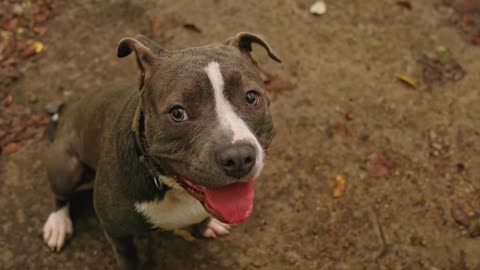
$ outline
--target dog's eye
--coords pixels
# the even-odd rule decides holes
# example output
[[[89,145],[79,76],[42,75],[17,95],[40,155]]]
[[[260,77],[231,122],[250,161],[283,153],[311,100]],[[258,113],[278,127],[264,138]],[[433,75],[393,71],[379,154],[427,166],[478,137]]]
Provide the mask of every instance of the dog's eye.
[[[261,96],[257,91],[255,91],[251,90],[253,91],[248,91],[245,97],[245,101],[248,105],[255,106],[259,105],[261,102],[262,101]]]
[[[173,120],[179,122],[188,120],[188,116],[186,112],[183,107],[179,106],[175,106],[169,112]]]

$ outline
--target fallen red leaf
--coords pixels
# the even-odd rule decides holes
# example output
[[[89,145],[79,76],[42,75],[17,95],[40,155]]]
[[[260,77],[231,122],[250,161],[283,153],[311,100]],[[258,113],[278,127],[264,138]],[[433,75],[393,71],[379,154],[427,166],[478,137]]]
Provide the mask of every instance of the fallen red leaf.
[[[12,121],[11,127],[12,126],[14,128],[21,127],[22,125],[22,123],[23,121],[21,116],[16,116]]]
[[[384,177],[393,174],[393,171],[396,169],[397,165],[395,161],[390,157],[386,154],[379,154],[373,159],[367,162],[367,172],[370,177]]]
[[[22,140],[23,136],[23,135],[27,129],[26,127],[20,127],[16,130],[11,132],[14,136],[10,139],[10,142],[20,142]]]
[[[3,153],[6,154],[10,154],[15,152],[19,150],[21,146],[20,143],[12,142],[8,144],[3,148]]]
[[[16,136],[16,140],[21,141],[33,138],[36,134],[36,132],[34,128],[30,127],[24,130]]]
[[[6,134],[3,135],[0,140],[0,146],[4,146],[13,141],[15,137],[15,135],[11,130],[7,130]]]
[[[28,126],[39,126],[46,125],[49,123],[50,119],[45,115],[32,115],[27,123]]]

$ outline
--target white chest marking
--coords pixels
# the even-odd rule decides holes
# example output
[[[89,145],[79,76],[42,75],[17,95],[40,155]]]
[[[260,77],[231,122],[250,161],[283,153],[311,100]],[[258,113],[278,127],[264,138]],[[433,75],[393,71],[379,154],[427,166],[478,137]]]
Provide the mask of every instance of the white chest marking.
[[[215,108],[218,119],[222,128],[230,131],[233,133],[232,144],[238,141],[243,140],[250,142],[255,146],[257,154],[255,167],[253,171],[256,171],[258,175],[263,166],[264,152],[258,141],[246,124],[235,112],[229,102],[224,95],[224,81],[220,69],[220,64],[212,60],[204,69],[207,74],[213,88],[215,101]]]
[[[205,210],[201,203],[184,191],[173,189],[167,192],[162,200],[158,200],[139,202],[135,202],[135,209],[145,217],[154,227],[166,230],[171,230],[188,226],[200,222],[209,216]]]

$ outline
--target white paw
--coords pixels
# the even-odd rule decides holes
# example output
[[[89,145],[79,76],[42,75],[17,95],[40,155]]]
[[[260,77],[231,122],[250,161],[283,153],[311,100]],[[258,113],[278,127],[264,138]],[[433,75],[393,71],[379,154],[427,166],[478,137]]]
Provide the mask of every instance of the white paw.
[[[210,238],[216,238],[217,236],[221,236],[229,234],[231,226],[228,224],[223,223],[220,221],[212,217],[206,227],[206,228],[202,234],[203,237]]]
[[[44,241],[49,247],[53,251],[59,252],[63,247],[68,236],[70,236],[73,232],[73,228],[71,218],[70,220],[68,205],[50,214],[43,228],[43,237]]]

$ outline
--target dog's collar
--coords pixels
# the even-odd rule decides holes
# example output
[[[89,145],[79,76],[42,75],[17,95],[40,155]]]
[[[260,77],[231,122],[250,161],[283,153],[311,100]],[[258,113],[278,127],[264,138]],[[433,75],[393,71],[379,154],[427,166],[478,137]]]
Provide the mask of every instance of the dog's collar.
[[[133,120],[132,125],[132,131],[134,134],[134,142],[136,151],[140,161],[145,167],[153,180],[155,186],[159,191],[164,189],[162,181],[160,180],[162,175],[165,175],[165,172],[160,166],[148,153],[146,143],[144,139],[144,117],[142,109],[141,99],[139,96],[139,103],[136,110]]]

